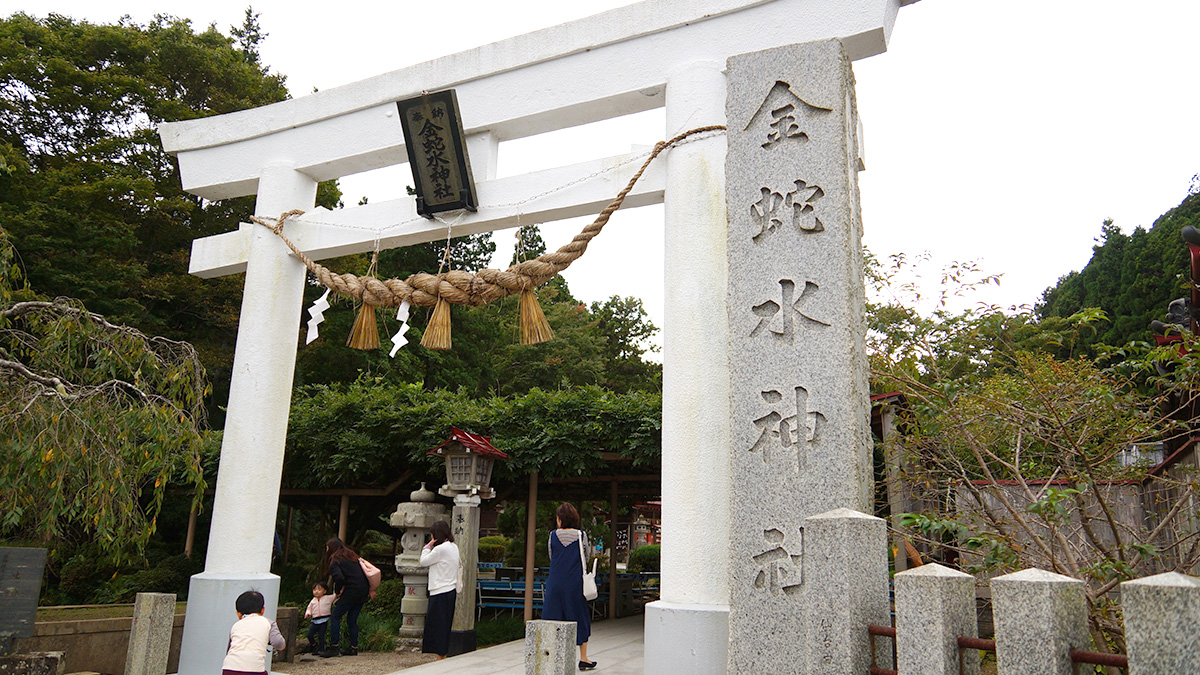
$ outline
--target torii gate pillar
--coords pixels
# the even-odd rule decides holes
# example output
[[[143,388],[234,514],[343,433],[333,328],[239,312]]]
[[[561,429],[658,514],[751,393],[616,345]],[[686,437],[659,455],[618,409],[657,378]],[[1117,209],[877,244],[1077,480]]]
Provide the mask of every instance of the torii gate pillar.
[[[725,180],[726,138],[715,137],[677,147],[668,156],[665,202],[665,301],[662,446],[662,519],[661,600],[647,606],[645,624],[645,673],[725,673],[728,647],[729,588],[728,560],[723,553],[728,540],[730,411],[729,337],[725,319],[727,286]],[[667,136],[686,128],[725,123],[726,80],[723,63],[707,61],[683,65],[668,76],[666,96]]]
[[[228,642],[227,628],[235,617],[233,605],[238,595],[253,588],[265,596],[267,617],[276,615],[280,577],[269,572],[296,355],[306,269],[271,231],[257,225],[242,225],[249,228],[246,274],[227,414],[213,508],[213,532],[209,539],[204,572],[191,577],[179,665],[180,675],[208,675],[219,670]],[[287,165],[271,164],[263,168],[258,183],[256,215],[273,217],[290,209],[310,210],[315,202],[317,182]],[[211,628],[225,625],[225,633]]]

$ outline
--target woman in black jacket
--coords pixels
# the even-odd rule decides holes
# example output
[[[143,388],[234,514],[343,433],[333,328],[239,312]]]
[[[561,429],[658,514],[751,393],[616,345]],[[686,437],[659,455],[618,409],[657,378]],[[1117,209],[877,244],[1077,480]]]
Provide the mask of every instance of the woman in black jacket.
[[[368,598],[369,583],[359,561],[359,556],[336,537],[329,540],[326,545],[327,561],[326,572],[332,577],[334,593],[337,597],[332,609],[330,622],[331,638],[328,648],[317,654],[323,657],[331,657],[339,654],[338,647],[340,640],[340,620],[345,615],[348,626],[349,647],[340,650],[340,655],[356,655],[358,643],[358,617],[363,605]]]

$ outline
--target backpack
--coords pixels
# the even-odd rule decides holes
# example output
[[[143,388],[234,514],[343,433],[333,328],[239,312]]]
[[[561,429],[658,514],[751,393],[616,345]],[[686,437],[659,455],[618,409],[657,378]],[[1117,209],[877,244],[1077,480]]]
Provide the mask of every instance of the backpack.
[[[381,581],[381,571],[369,561],[361,557],[359,559],[360,565],[368,582],[369,592],[369,598],[374,598],[376,595],[376,591]]]

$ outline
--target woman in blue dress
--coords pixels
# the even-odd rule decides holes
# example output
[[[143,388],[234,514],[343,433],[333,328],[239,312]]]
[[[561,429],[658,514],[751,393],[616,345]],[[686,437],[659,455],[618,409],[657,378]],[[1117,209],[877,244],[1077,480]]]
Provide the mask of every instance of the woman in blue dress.
[[[558,528],[549,535],[550,572],[545,587],[542,620],[573,621],[577,623],[576,641],[580,651],[579,670],[590,670],[596,667],[596,662],[588,660],[587,645],[590,635],[590,610],[583,594],[582,576],[589,547],[586,534],[579,530],[580,518],[577,510],[569,503],[564,502],[556,510]]]

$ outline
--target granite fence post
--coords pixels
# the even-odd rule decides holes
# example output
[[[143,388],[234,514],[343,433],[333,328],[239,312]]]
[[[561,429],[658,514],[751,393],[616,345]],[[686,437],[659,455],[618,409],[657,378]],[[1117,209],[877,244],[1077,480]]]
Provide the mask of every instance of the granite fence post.
[[[1148,675],[1162,673],[1200,673],[1200,579],[1172,572],[1121,583],[1121,594],[1124,613],[1125,633],[1129,662],[1129,675]]]
[[[299,609],[295,607],[277,607],[276,612],[276,623],[286,642],[285,649],[274,654],[273,659],[289,663],[294,661],[297,637],[300,619]]]
[[[803,575],[805,589],[801,627],[807,669],[798,671],[814,675],[842,675],[867,672],[871,659],[869,625],[890,625],[886,523],[883,519],[842,508],[803,519]],[[890,650],[877,650],[876,664],[885,668],[891,665]]]
[[[1073,675],[1074,671],[1069,650],[1090,650],[1084,585],[1082,581],[1050,572],[1032,568],[991,579],[998,671],[1004,675]]]
[[[176,594],[158,593],[138,593],[135,600],[124,675],[165,675],[170,651],[175,611]]]
[[[576,671],[576,634],[577,626],[575,622],[539,620],[526,621],[525,646],[525,675],[573,675]]]
[[[175,593],[138,593],[137,599],[133,603],[133,621],[130,631],[130,646],[125,653],[125,675],[167,675],[167,658],[170,654],[170,634],[175,624]]]
[[[960,651],[957,644],[957,637],[977,637],[978,630],[975,605],[975,578],[971,575],[936,564],[929,564],[897,574],[894,578],[897,639],[897,669],[900,675],[960,675]],[[978,675],[980,666],[978,650],[962,650],[962,675]]]
[[[800,573],[809,567],[806,518],[840,509],[870,511],[873,481],[860,212],[857,181],[859,151],[853,73],[841,42],[835,39],[798,44],[735,56],[728,59],[726,189],[728,282],[727,307],[730,347],[731,424],[730,593],[728,673],[865,672],[866,664],[854,671],[810,658],[811,646],[819,643],[788,628],[807,615],[811,628],[836,642],[816,649],[848,658],[851,643],[867,649],[866,621],[852,634],[842,632],[844,615],[829,626],[825,612],[850,613],[843,597],[826,598],[821,586]],[[828,542],[831,559],[850,566],[829,568],[823,560],[814,565],[829,583],[855,594],[840,576],[857,574],[860,560],[883,561],[882,577],[869,576],[871,594],[881,593],[887,623],[885,525],[852,517],[836,517],[823,528],[879,531],[878,550],[867,550],[851,537]],[[842,547],[866,558],[843,555]]]

